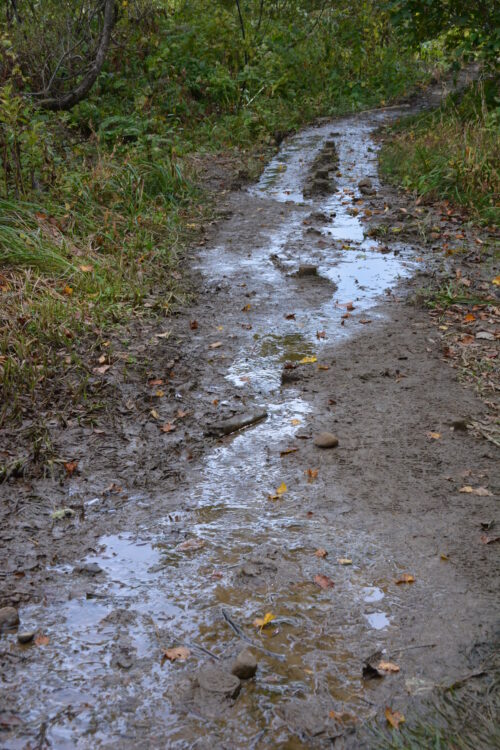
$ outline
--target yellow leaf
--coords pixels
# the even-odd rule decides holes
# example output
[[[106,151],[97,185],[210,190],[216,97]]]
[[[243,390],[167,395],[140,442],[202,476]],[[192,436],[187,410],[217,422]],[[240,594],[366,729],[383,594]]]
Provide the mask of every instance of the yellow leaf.
[[[312,364],[316,362],[317,361],[317,357],[313,356],[306,356],[299,361],[299,364]]]
[[[339,558],[338,561],[339,564],[347,566],[350,565],[352,565],[352,560],[348,558]]]
[[[275,615],[273,613],[269,612],[268,611],[263,618],[257,618],[253,621],[253,625],[260,628],[261,631],[266,625],[267,625],[275,619]]]
[[[93,266],[89,265],[80,265],[79,267],[82,272],[92,272],[93,270]]]
[[[291,424],[294,426],[296,426],[300,424],[302,420],[295,418],[291,420]]]
[[[380,662],[377,667],[377,669],[388,672],[396,673],[400,671],[400,667],[397,664],[389,662],[381,661]]]
[[[500,286],[500,275],[499,275],[494,278],[493,277],[492,283],[497,286]]]
[[[399,728],[399,724],[404,722],[405,720],[404,716],[400,712],[394,711],[388,707],[386,707],[385,712],[385,716],[387,721],[393,728],[397,729]]]
[[[318,366],[318,370],[329,370],[329,365],[325,365],[319,364]]]
[[[63,294],[67,296],[71,296],[73,293],[73,288],[68,285],[65,285],[62,291]]]
[[[441,438],[441,434],[438,432],[428,432],[427,434],[427,438],[436,440]]]
[[[409,583],[413,583],[415,581],[415,577],[413,575],[405,573],[400,576],[395,582],[397,584]]]
[[[470,485],[466,485],[459,489],[459,492],[463,493],[472,494],[479,496],[492,496],[491,491],[484,487],[480,487],[474,488]]]
[[[287,492],[287,487],[285,483],[283,481],[278,488],[277,487],[276,493],[278,496],[278,497],[282,495]]]
[[[150,414],[154,419],[158,419],[159,417],[159,416],[158,412],[154,409],[153,408],[150,412]]]

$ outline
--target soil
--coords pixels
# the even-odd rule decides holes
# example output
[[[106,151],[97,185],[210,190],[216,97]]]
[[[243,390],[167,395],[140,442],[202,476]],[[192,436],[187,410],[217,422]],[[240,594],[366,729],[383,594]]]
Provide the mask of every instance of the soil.
[[[57,476],[11,478],[1,486],[1,605],[18,608],[21,632],[36,631],[33,641],[19,644],[15,629],[0,636],[0,747],[4,750],[23,748],[326,747],[344,736],[347,746],[362,747],[358,728],[386,707],[403,711],[412,697],[455,682],[483,666],[494,647],[498,594],[498,544],[494,544],[499,486],[498,447],[476,428],[492,418],[493,387],[481,394],[460,380],[443,349],[446,334],[413,299],[417,290],[444,268],[434,240],[420,230],[442,207],[418,205],[378,182],[375,130],[409,109],[376,111],[316,125],[284,141],[257,184],[240,191],[226,190],[233,178],[216,166],[220,217],[187,259],[197,302],[164,324],[137,322],[111,340],[108,371],[94,374],[106,407],[92,424],[79,424],[79,408],[47,425]],[[475,323],[492,336],[475,340],[492,362],[498,351],[495,306],[490,300]],[[236,656],[247,647],[258,661],[256,676],[240,683],[230,672]],[[440,221],[440,233],[472,234],[488,247],[493,235],[457,223],[454,212]],[[320,194],[303,195],[318,163],[322,170]],[[337,437],[330,448],[318,448],[313,438],[326,431]],[[375,192],[365,196],[357,185],[368,179]],[[398,672],[376,668],[383,661],[397,664]],[[402,231],[380,233],[381,222]],[[380,675],[366,673],[367,659]],[[487,284],[489,266],[477,284]]]

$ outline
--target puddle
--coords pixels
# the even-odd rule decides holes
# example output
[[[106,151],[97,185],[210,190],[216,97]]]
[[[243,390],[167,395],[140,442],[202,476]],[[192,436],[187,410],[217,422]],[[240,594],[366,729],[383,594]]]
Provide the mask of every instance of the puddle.
[[[99,550],[84,561],[98,564],[103,572],[83,583],[66,568],[53,569],[55,597],[43,606],[28,608],[22,615],[49,636],[51,647],[35,662],[23,700],[23,730],[4,746],[8,750],[24,747],[23,731],[29,737],[49,714],[46,737],[53,747],[129,748],[150,746],[135,741],[160,728],[150,747],[197,747],[200,737],[208,736],[214,746],[231,746],[236,731],[240,748],[252,746],[261,734],[264,747],[277,747],[272,738],[283,732],[274,707],[298,696],[323,694],[361,717],[369,711],[361,676],[359,644],[376,647],[383,643],[399,593],[388,595],[372,583],[387,572],[387,554],[377,540],[311,513],[309,497],[316,493],[329,497],[341,516],[355,499],[342,497],[337,486],[310,485],[302,469],[286,492],[286,502],[268,500],[283,482],[283,466],[274,447],[291,442],[307,425],[312,408],[292,387],[281,393],[280,378],[283,362],[321,355],[323,345],[351,334],[341,323],[347,301],[354,305],[353,320],[375,305],[386,288],[411,272],[412,264],[403,247],[397,257],[379,254],[377,244],[364,238],[361,222],[350,214],[345,188],[356,194],[359,179],[375,175],[375,155],[369,134],[377,122],[355,119],[336,123],[340,173],[335,194],[318,200],[303,199],[305,169],[330,135],[332,125],[307,130],[285,143],[250,193],[260,199],[288,204],[281,223],[263,232],[252,254],[244,257],[228,244],[205,252],[200,265],[209,282],[244,280],[248,289],[257,291],[251,299],[252,330],[241,332],[242,347],[227,370],[227,379],[250,390],[256,406],[266,406],[268,419],[216,446],[193,473],[187,497],[179,497],[179,506],[188,510],[149,522],[136,536],[129,533],[101,537]],[[231,715],[213,719],[178,706],[176,684],[206,660],[228,658],[244,645],[224,617],[224,611],[251,643],[260,663],[256,680],[244,687]],[[314,208],[332,217],[312,237],[303,222]],[[162,650],[180,645],[192,651],[187,663],[163,661]],[[291,276],[304,263],[313,264],[330,284]],[[251,623],[269,611],[275,615],[272,626],[260,631]],[[383,600],[386,612],[366,613],[366,605]],[[315,581],[318,572],[335,583],[324,590]],[[313,553],[320,545],[329,549],[329,556],[321,560]],[[338,565],[338,557],[353,557],[353,566]],[[309,747],[299,741],[289,747]]]

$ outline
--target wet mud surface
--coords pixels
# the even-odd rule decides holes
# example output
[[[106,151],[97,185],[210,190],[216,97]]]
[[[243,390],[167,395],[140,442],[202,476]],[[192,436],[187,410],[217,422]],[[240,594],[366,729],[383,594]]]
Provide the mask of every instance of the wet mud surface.
[[[195,306],[163,330],[149,330],[134,347],[134,356],[143,362],[141,387],[125,378],[119,361],[105,377],[119,395],[119,408],[89,428],[70,423],[58,436],[68,458],[78,458],[78,468],[64,479],[4,485],[2,540],[5,553],[3,604],[18,607],[22,632],[34,632],[34,640],[20,645],[15,629],[0,636],[0,747],[4,750],[31,748],[293,748],[359,746],[356,730],[382,707],[404,708],[410,698],[455,681],[479,665],[494,641],[498,584],[498,545],[480,543],[485,526],[495,520],[499,459],[495,447],[462,429],[460,421],[485,407],[442,361],[440,344],[425,314],[407,303],[424,251],[413,238],[367,236],[366,210],[383,211],[373,132],[398,113],[388,110],[322,124],[286,140],[255,186],[225,196],[221,210],[226,218],[193,258],[193,272],[202,291]],[[236,656],[247,647],[257,660],[256,676],[241,680],[232,673]],[[397,664],[399,671],[376,676],[366,672],[366,661],[378,651],[376,660]],[[322,431],[335,434],[339,446],[322,450],[313,440]],[[465,485],[485,490],[479,494],[461,491]]]

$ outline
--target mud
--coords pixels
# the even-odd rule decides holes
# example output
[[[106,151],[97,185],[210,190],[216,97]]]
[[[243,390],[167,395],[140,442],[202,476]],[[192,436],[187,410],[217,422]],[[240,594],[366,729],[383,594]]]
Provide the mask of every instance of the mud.
[[[84,429],[73,419],[56,437],[61,454],[79,461],[77,470],[62,480],[14,481],[2,488],[3,604],[18,606],[23,631],[37,631],[33,643],[19,644],[15,632],[1,635],[1,749],[42,748],[326,747],[342,736],[356,748],[356,729],[386,705],[401,710],[412,696],[458,680],[478,663],[476,644],[493,644],[496,618],[498,545],[481,543],[482,525],[495,519],[498,481],[496,447],[453,425],[485,411],[484,405],[442,361],[441,345],[425,313],[407,303],[425,254],[429,274],[436,261],[414,237],[372,238],[359,213],[360,182],[369,179],[380,201],[374,130],[399,114],[390,109],[319,125],[286,140],[253,188],[226,195],[220,208],[226,217],[210,240],[192,256],[193,275],[201,289],[196,306],[161,330],[130,330],[120,345],[142,363],[129,381],[119,358],[103,379],[115,397],[115,408]],[[306,188],[311,169],[332,139],[336,152],[335,192],[314,196]],[[230,672],[234,659],[247,646],[259,663],[255,677],[242,683]],[[378,679],[362,677],[366,661],[375,651],[401,669]],[[313,441],[320,432],[332,432],[340,441],[335,450],[321,450]],[[164,652],[180,645],[189,651],[187,658],[171,661]],[[480,496],[460,491],[465,484],[486,489]],[[252,624],[268,612],[274,616],[263,628]],[[299,371],[299,378],[282,384],[282,373]],[[60,508],[73,510],[72,515],[53,515]]]

